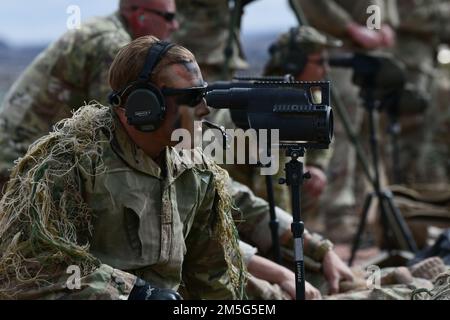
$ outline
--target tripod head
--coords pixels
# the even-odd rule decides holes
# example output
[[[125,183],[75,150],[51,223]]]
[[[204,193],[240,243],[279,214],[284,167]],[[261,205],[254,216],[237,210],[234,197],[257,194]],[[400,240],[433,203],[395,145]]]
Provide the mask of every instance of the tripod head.
[[[386,110],[390,112],[397,107],[405,86],[406,79],[403,65],[391,55],[387,54],[370,54],[356,53],[356,54],[337,56],[331,57],[329,61],[330,66],[345,68],[351,68],[354,72],[353,77],[353,81],[361,90],[361,96],[364,100],[366,108],[376,108],[380,110]]]

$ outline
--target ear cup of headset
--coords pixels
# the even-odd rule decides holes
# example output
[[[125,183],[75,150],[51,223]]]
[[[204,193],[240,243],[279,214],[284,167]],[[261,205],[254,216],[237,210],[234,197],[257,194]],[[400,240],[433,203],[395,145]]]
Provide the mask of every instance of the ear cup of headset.
[[[146,132],[151,132],[156,130],[160,126],[162,121],[164,118],[166,109],[165,106],[164,98],[159,89],[147,83],[145,86],[141,86],[135,89],[132,89],[126,101],[126,115],[129,124],[134,126],[141,131]]]
[[[165,117],[166,109],[164,97],[159,88],[150,83],[150,76],[154,69],[161,59],[163,55],[175,45],[169,42],[159,41],[151,46],[148,52],[146,60],[141,72],[137,81],[133,82],[127,87],[119,91],[112,92],[109,96],[109,100],[112,106],[117,107],[122,106],[123,101],[126,99],[124,106],[128,124],[133,126],[137,129],[144,132],[152,132],[156,130],[160,127],[162,122]]]
[[[305,52],[298,50],[296,50],[296,51],[287,55],[284,60],[284,68],[286,73],[289,73],[295,75],[295,76],[300,74],[303,72],[306,65],[308,61],[308,57],[305,53]]]

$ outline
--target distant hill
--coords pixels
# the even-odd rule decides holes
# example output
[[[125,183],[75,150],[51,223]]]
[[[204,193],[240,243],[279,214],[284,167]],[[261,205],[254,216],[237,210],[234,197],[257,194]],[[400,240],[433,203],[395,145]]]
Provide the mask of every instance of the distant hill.
[[[36,46],[10,46],[4,41],[0,40],[0,96],[6,92],[11,85],[23,71],[33,60],[37,55],[45,49],[46,45]],[[277,37],[277,33],[269,33],[260,33],[244,34],[242,41],[244,49],[250,68],[238,74],[242,76],[260,76],[264,66],[268,59],[268,47]]]
[[[239,75],[252,76],[260,76],[262,72],[265,65],[269,58],[268,49],[271,44],[277,39],[278,33],[269,32],[267,33],[256,33],[244,35],[242,38],[242,41],[245,54],[247,58],[247,62],[250,64],[250,68],[248,70],[239,72]]]
[[[4,50],[8,49],[8,46],[6,42],[5,41],[0,39],[0,50]]]
[[[22,47],[9,46],[4,42],[0,41],[0,101],[2,96],[23,71],[33,60],[42,50],[44,50],[45,46],[20,46]]]

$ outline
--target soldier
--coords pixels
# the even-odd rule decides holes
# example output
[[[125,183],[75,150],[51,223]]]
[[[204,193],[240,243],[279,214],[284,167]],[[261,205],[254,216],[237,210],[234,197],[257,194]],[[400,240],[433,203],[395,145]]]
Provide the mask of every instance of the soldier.
[[[436,53],[438,46],[442,43],[448,43],[450,39],[448,16],[450,9],[450,2],[439,0],[428,1],[414,0],[397,0],[400,17],[400,21],[397,32],[397,42],[392,50],[396,57],[406,65],[406,71],[407,87],[412,95],[418,95],[417,100],[426,102],[427,109],[423,111],[423,106],[415,106],[411,101],[407,101],[402,109],[406,113],[400,115],[401,132],[399,140],[399,162],[398,166],[400,179],[397,183],[412,185],[419,183],[424,184],[443,184],[448,183],[448,175],[446,167],[448,158],[442,150],[448,147],[432,140],[447,135],[442,132],[437,137],[433,137],[433,133],[437,133],[438,124],[443,120],[443,114],[447,114],[448,106],[444,106],[443,110],[439,110],[439,101],[433,94],[433,79],[438,77],[436,66]]]
[[[106,103],[110,88],[107,84],[107,73],[110,65],[119,49],[133,39],[145,35],[152,35],[165,40],[179,27],[175,17],[175,0],[121,0],[119,11],[109,16],[96,19],[82,26],[79,30],[69,31],[37,57],[16,82],[5,96],[0,112],[0,190],[7,177],[13,161],[24,154],[31,143],[36,139],[46,134],[56,122],[71,115],[71,111],[94,99],[102,103]]]
[[[298,28],[291,28],[288,32],[281,35],[275,43],[271,45],[269,51],[271,56],[265,67],[264,74],[268,76],[282,76],[288,74],[292,74],[297,81],[319,81],[324,79],[328,70],[326,49],[340,47],[342,44],[339,40],[331,38],[311,27],[302,26]],[[327,179],[325,173],[331,155],[331,151],[326,151],[308,150],[306,157],[307,170],[311,175],[311,179],[306,182],[303,188],[302,211],[306,222],[309,223],[316,208],[320,197],[327,183]],[[290,198],[284,187],[277,185],[275,188],[275,197],[278,205],[286,210],[290,210]],[[254,183],[255,193],[265,198],[265,190],[261,190],[261,181]],[[320,95],[316,98],[320,101]],[[281,164],[285,161],[281,159]]]
[[[91,105],[79,109],[72,118],[64,120],[57,125],[55,131],[36,142],[15,167],[0,206],[1,253],[0,262],[0,293],[2,297],[26,298],[103,299],[138,299],[179,298],[176,291],[180,290],[186,298],[242,299],[245,271],[238,248],[231,211],[230,200],[226,187],[227,174],[199,151],[175,151],[170,135],[179,125],[180,109],[192,107],[199,118],[208,112],[204,99],[205,86],[195,58],[187,49],[147,36],[135,40],[120,50],[110,69],[109,82],[115,93],[115,107],[108,108]],[[152,95],[161,95],[160,111],[164,113],[164,118],[148,118],[141,122],[133,122],[131,117],[136,96],[145,87],[150,100]],[[66,272],[72,265],[81,269],[81,285],[74,289]]]
[[[150,13],[158,15],[158,16],[162,14],[161,11],[156,10],[156,14],[154,9],[152,9],[147,7],[143,8],[138,6],[139,5],[144,4],[140,2],[136,3],[127,1],[123,1],[121,4],[121,12],[128,13],[127,17],[129,17],[130,21],[135,18],[137,17],[140,18],[136,21],[144,22],[146,21],[145,16],[143,16],[142,12],[144,12],[149,11]],[[40,137],[40,133],[38,132],[32,132],[24,138],[28,138],[27,139],[21,140],[17,140],[17,142],[22,141],[20,145],[24,151],[28,146],[29,142]],[[249,210],[251,211],[247,214],[260,213],[268,212],[268,208],[264,206],[264,210],[261,210],[262,206],[258,207],[260,205],[258,204],[257,204],[252,207],[255,211]],[[315,249],[316,248],[320,248],[322,243],[320,239],[316,239],[318,240],[310,241],[311,245],[306,247],[311,248],[313,253]],[[329,270],[333,270],[333,271],[329,273],[330,277],[328,277],[334,281],[339,278],[339,274],[339,272],[333,274],[334,271],[333,267],[330,267]],[[46,127],[49,128],[55,122],[52,122],[58,120],[57,117],[52,119],[50,119],[52,120],[45,123],[47,123]],[[136,25],[135,29],[143,28],[145,26],[140,23],[132,23],[130,22],[130,25]],[[172,21],[173,15],[173,12],[166,12],[166,18],[164,19],[168,19]],[[326,259],[327,263],[331,263],[336,260],[334,259],[338,256],[332,255],[328,255],[335,258]],[[174,22],[175,24],[166,24],[166,29],[164,30],[170,30],[172,29],[167,29],[169,26],[176,27],[176,23]],[[51,109],[53,104],[54,103],[48,102],[49,103],[42,106],[46,106]],[[19,81],[20,83],[24,83],[24,86],[25,85],[27,77],[24,76],[25,80]],[[111,32],[110,37],[111,37],[117,33],[112,31]],[[286,221],[287,221],[286,226],[290,223],[289,217]],[[116,27],[119,25],[113,24],[112,23],[112,27]],[[97,64],[99,70],[101,69],[101,65]],[[109,52],[105,55],[108,57],[110,53]],[[258,244],[259,247],[265,247],[262,245]],[[132,3],[138,7],[131,6]],[[112,48],[111,50],[112,52],[116,49]],[[82,94],[77,98],[84,99],[79,97],[83,96],[82,95]],[[30,106],[34,105],[34,104],[30,102]],[[8,112],[10,112],[11,108],[8,108]],[[105,34],[109,35],[108,34],[109,30],[107,33],[105,30]],[[322,259],[325,255],[323,256],[318,257]],[[31,108],[31,113],[33,112],[33,108]],[[9,158],[13,159],[14,155]],[[70,38],[68,34],[65,36]],[[112,41],[115,39],[111,38],[110,40]],[[108,43],[108,44],[112,46],[112,43]],[[85,72],[84,71],[83,68],[81,73]],[[87,94],[90,92],[86,92],[83,94]],[[172,14],[169,18],[168,15],[170,14]],[[19,149],[15,148],[16,152]],[[7,165],[12,162],[12,159]],[[338,275],[337,278],[333,275]],[[5,110],[5,117],[7,116]],[[287,227],[287,231],[289,229],[288,225]],[[106,58],[102,58],[106,60],[108,59]],[[36,62],[35,62],[35,64],[40,64]],[[87,100],[89,98],[83,98]],[[46,108],[44,108],[40,111],[42,111]],[[104,28],[108,30],[110,29],[106,28]],[[86,27],[88,30],[90,29]],[[267,227],[267,225],[263,226]],[[284,229],[281,231],[285,231]],[[312,237],[309,239],[313,239]],[[113,30],[117,31],[116,29]],[[56,69],[52,70],[55,71]],[[100,87],[100,84],[99,86],[96,87]],[[82,30],[84,30],[83,27]],[[106,94],[105,95],[102,96],[106,96]],[[18,124],[21,125],[21,123]],[[65,64],[60,64],[63,65]],[[57,104],[56,102],[55,105]],[[26,140],[28,139],[29,141]],[[267,211],[262,211],[265,210]],[[307,242],[308,244],[308,239]],[[106,88],[105,91],[106,92]]]
[[[316,28],[342,40],[345,45],[340,49],[330,50],[330,54],[340,53],[344,51],[362,51],[382,49],[393,45],[395,37],[393,29],[398,23],[398,17],[394,1],[369,0],[365,1],[337,0],[330,1],[326,0],[313,1],[301,0],[295,0],[300,4],[309,23]],[[350,242],[356,230],[358,220],[355,212],[357,205],[355,194],[355,179],[356,157],[355,150],[349,143],[343,127],[340,121],[335,121],[335,139],[333,157],[329,165],[328,176],[330,183],[323,196],[321,210],[326,222],[326,235],[335,242]],[[348,111],[355,128],[358,132],[363,119],[364,113],[361,100],[358,96],[359,90],[352,82],[352,71],[348,69],[339,69],[331,68],[330,73],[333,88]],[[369,15],[366,10],[373,5],[377,6],[380,10],[380,30],[371,30],[366,26]]]

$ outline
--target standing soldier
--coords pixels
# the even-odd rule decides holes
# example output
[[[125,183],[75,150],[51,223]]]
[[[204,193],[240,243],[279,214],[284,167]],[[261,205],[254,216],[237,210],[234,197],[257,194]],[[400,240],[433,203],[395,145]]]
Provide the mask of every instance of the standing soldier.
[[[321,0],[317,1],[301,0],[295,0],[300,4],[309,23],[318,29],[342,40],[345,44],[341,49],[331,50],[331,54],[340,53],[347,51],[365,51],[381,49],[394,45],[394,33],[393,29],[398,23],[395,1],[367,0],[363,1],[341,0]],[[356,155],[354,148],[349,142],[345,133],[344,128],[340,121],[335,121],[335,139],[333,157],[329,166],[329,186],[325,192],[322,203],[322,208],[326,223],[326,233],[334,242],[349,242],[356,231],[358,221],[356,213],[355,181]],[[358,131],[363,119],[364,113],[361,100],[358,96],[359,90],[352,82],[352,70],[331,68],[330,76],[333,88],[343,102],[343,106],[347,109],[356,130]],[[376,6],[381,14],[380,19],[380,30],[372,30],[367,27],[367,22],[369,18],[368,10],[369,6]]]
[[[431,184],[448,183],[448,176],[446,170],[447,158],[443,149],[449,146],[437,145],[433,139],[438,139],[442,136],[446,136],[447,132],[438,134],[439,124],[448,112],[448,102],[444,103],[443,109],[437,97],[433,96],[433,86],[439,86],[439,84],[433,81],[438,75],[436,67],[436,57],[438,46],[442,43],[449,43],[450,39],[450,1],[434,0],[429,1],[419,0],[397,0],[400,17],[400,22],[397,32],[397,42],[393,49],[393,54],[406,65],[407,87],[410,93],[419,96],[415,101],[425,101],[427,109],[423,110],[421,106],[416,106],[410,102],[402,109],[406,113],[400,116],[401,131],[399,139],[399,157],[398,172],[400,179],[399,183],[410,185],[419,183],[424,184]],[[408,111],[416,113],[408,114]]]
[[[33,141],[49,132],[54,124],[63,118],[70,117],[73,110],[92,100],[106,103],[109,92],[107,77],[109,67],[119,49],[135,38],[146,35],[152,35],[165,40],[179,27],[175,17],[175,0],[121,0],[119,11],[106,17],[98,18],[81,26],[79,30],[69,31],[37,57],[16,82],[6,95],[0,110],[0,189],[9,175],[8,171],[12,166],[13,161],[24,154]]]

